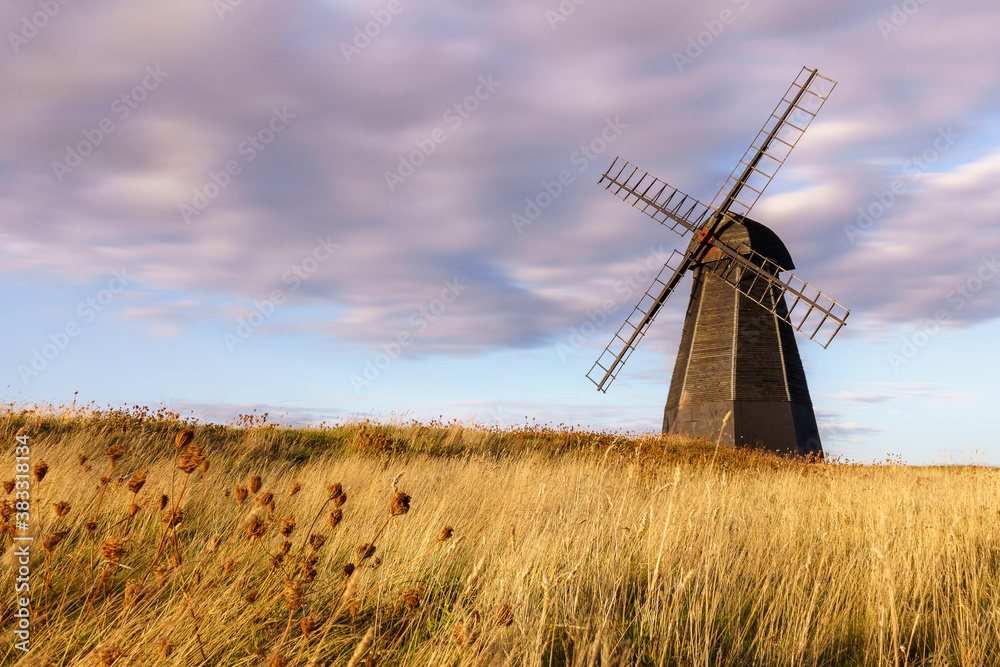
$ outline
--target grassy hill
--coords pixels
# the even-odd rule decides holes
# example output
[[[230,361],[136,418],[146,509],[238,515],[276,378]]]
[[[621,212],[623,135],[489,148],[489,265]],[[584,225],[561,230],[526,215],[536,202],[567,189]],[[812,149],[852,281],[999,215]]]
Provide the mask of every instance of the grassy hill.
[[[790,461],[762,453],[713,448],[712,443],[546,427],[470,428],[454,423],[392,425],[362,422],[320,429],[282,429],[250,415],[228,426],[184,423],[175,414],[138,409],[57,413],[12,409],[0,414],[2,504],[0,624],[0,664],[78,665],[989,665],[1000,659],[1000,522],[996,471],[976,467],[923,469],[891,464],[867,466]],[[30,498],[28,529],[18,529],[18,492]],[[29,565],[18,558],[28,544]]]

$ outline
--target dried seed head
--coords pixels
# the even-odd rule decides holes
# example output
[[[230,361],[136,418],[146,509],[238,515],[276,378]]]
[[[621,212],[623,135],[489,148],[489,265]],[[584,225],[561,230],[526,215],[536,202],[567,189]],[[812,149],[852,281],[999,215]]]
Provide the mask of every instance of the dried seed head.
[[[341,571],[343,576],[348,577],[352,575],[355,570],[355,564],[348,562],[343,566]]]
[[[514,619],[512,607],[508,604],[504,603],[497,608],[494,620],[495,627],[506,627],[511,625]]]
[[[407,590],[402,595],[402,600],[406,605],[408,610],[411,611],[419,607],[424,595],[424,588],[416,587]]]
[[[210,465],[210,463],[208,459],[207,458],[203,458],[201,466],[201,469],[203,473],[207,473],[209,469]]]
[[[68,533],[68,530],[63,530],[61,531],[56,531],[48,533],[42,540],[42,547],[46,552],[51,554],[61,541],[65,538]]]
[[[88,459],[88,458],[85,454],[80,454],[78,458],[78,462],[80,466],[85,466]]]
[[[14,479],[10,479],[2,483],[6,494],[10,494],[15,487],[16,483]]]
[[[44,460],[38,462],[35,466],[33,471],[34,477],[37,482],[41,482],[47,474],[49,467]]]
[[[117,444],[109,447],[105,450],[105,454],[109,459],[111,463],[111,468],[113,469],[118,459],[119,459],[124,455],[125,451],[123,445]]]
[[[140,583],[133,579],[129,579],[126,584],[124,595],[124,605],[127,610],[137,599],[142,586]]]
[[[288,554],[291,550],[292,544],[289,540],[285,539],[287,540],[283,540],[279,548],[279,552],[284,555]]]
[[[281,519],[279,532],[282,536],[287,537],[291,535],[296,525],[294,517],[291,513]]]
[[[241,486],[237,485],[234,489],[235,496],[238,503],[242,505],[242,504],[246,499],[248,495],[248,491],[246,487]]]
[[[124,550],[123,540],[119,538],[110,538],[103,543],[101,547],[101,554],[109,563],[117,564],[120,560]]]
[[[97,527],[97,522],[93,520],[84,523],[85,529],[89,532],[93,532]]]
[[[217,551],[220,544],[222,540],[222,535],[218,533],[214,534],[210,543],[207,549],[209,553],[214,553]]]
[[[269,492],[266,492],[257,496],[257,503],[262,507],[268,507],[272,504],[274,500],[273,493]]]
[[[169,580],[170,575],[174,568],[171,567],[165,564],[162,564],[155,567],[153,571],[156,579],[158,588],[163,588]]]
[[[244,600],[249,604],[253,604],[257,599],[259,594],[257,590],[254,589],[247,592],[244,596]]]
[[[262,483],[261,477],[258,475],[251,475],[248,479],[247,486],[251,494],[256,494],[260,490]]]
[[[270,561],[272,569],[276,570],[280,568],[284,560],[284,555],[280,553],[270,556]]]
[[[300,628],[304,637],[308,639],[310,635],[319,625],[319,620],[315,613],[303,617],[300,622]]]
[[[53,510],[57,517],[63,517],[69,513],[71,506],[68,502],[64,501],[60,501],[53,504]]]
[[[343,506],[346,502],[348,497],[346,492],[341,492],[337,497],[333,499],[334,506],[338,508]]]
[[[233,571],[237,565],[237,561],[231,558],[227,558],[224,562],[222,566],[222,573],[228,575]]]
[[[143,487],[146,481],[148,470],[144,468],[134,475],[129,481],[127,487],[133,494],[137,494]]]
[[[196,469],[202,465],[205,459],[202,453],[202,447],[197,445],[192,445],[186,448],[177,467],[186,474],[190,474]]]
[[[301,587],[298,583],[290,579],[285,579],[283,592],[286,603],[290,611],[295,611],[299,609],[303,606],[303,599]]]
[[[390,515],[395,516],[406,514],[410,508],[410,496],[404,492],[400,491],[397,491],[392,498],[390,502]]]
[[[289,490],[288,496],[291,497],[297,494],[301,489],[301,484],[298,482],[294,482]]]
[[[355,550],[355,554],[359,562],[371,557],[375,552],[376,548],[374,544],[362,543],[357,546]]]
[[[334,500],[338,497],[343,493],[342,489],[342,485],[340,483],[336,483],[327,487],[327,491],[329,500]]]
[[[128,518],[132,518],[140,511],[141,507],[138,503],[132,502],[130,506],[129,511]]]
[[[246,539],[249,540],[259,539],[265,535],[267,531],[267,526],[258,514],[252,514],[248,519],[245,531]]]
[[[284,654],[279,651],[273,654],[268,664],[268,667],[286,667],[288,662]]]
[[[158,501],[158,509],[161,511],[166,507],[169,501],[169,497],[165,494],[161,494],[161,495]]]
[[[314,551],[318,551],[322,547],[325,542],[326,538],[325,536],[319,533],[315,533],[310,536],[310,545]]]
[[[183,510],[178,507],[171,508],[163,518],[162,522],[166,523],[168,528],[174,528],[182,522],[183,518]]]
[[[438,541],[443,542],[448,540],[452,537],[453,533],[453,526],[447,526],[443,527],[439,535]]]
[[[328,522],[331,528],[336,528],[343,519],[343,511],[339,508],[334,508],[330,513],[328,517]]]
[[[175,450],[178,452],[183,452],[194,439],[194,431],[191,429],[184,429],[175,436]]]

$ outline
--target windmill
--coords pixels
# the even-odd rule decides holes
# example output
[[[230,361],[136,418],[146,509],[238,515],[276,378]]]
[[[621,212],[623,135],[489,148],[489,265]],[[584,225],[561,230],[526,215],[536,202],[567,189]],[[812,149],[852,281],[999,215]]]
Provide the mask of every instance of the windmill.
[[[717,438],[736,446],[759,446],[784,453],[822,455],[820,439],[793,328],[826,348],[845,323],[850,311],[789,272],[795,267],[785,246],[774,232],[747,215],[838,83],[804,66],[709,206],[697,201],[617,156],[599,182],[606,189],[684,237],[692,237],[685,252],[674,251],[654,281],[586,376],[605,392],[671,293],[689,270],[693,275],[693,284],[664,413],[663,432]]]

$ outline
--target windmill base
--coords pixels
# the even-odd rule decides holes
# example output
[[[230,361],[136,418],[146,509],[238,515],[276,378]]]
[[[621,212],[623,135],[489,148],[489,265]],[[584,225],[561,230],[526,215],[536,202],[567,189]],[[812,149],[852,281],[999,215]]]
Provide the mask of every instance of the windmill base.
[[[720,438],[724,445],[742,447],[761,447],[767,450],[784,455],[823,455],[816,419],[811,406],[788,402],[732,400],[726,400],[709,403],[691,404],[664,410],[663,434],[677,434],[690,437],[706,437],[714,441]],[[728,421],[724,419],[731,410],[732,415]]]

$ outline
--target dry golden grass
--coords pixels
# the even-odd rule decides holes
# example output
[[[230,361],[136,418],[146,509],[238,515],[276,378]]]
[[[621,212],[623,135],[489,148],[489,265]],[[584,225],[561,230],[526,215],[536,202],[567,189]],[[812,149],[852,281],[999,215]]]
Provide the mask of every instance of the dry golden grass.
[[[65,413],[11,409],[1,415],[0,480],[14,475],[13,435],[28,434],[32,460],[32,612],[30,664],[43,665],[704,665],[992,665],[1000,659],[1000,568],[997,476],[993,469],[818,464],[713,448],[712,444],[538,427],[486,429],[449,424],[382,425],[366,422],[315,430],[277,429],[250,415],[238,427],[181,423],[175,415],[138,409]],[[6,496],[0,528],[3,585],[0,664],[24,659],[13,638],[12,497]]]

